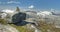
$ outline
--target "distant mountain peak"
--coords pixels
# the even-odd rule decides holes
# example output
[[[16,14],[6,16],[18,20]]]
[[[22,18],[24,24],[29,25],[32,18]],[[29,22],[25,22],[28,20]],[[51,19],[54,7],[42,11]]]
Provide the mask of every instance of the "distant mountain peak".
[[[2,12],[9,13],[13,13],[14,11],[15,10],[4,9],[6,10],[2,10]]]

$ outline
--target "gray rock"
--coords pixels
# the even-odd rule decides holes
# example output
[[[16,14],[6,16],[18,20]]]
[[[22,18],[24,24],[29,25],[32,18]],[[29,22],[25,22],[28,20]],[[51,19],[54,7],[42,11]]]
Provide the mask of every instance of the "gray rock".
[[[0,32],[19,32],[17,29],[9,25],[6,25],[0,24]]]

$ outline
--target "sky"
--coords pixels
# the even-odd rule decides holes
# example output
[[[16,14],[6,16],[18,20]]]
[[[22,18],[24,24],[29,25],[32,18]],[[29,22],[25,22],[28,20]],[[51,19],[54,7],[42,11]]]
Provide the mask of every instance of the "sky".
[[[30,9],[28,8],[32,9],[31,8],[35,9],[44,10],[50,10],[51,9],[60,10],[60,0],[0,0],[0,9],[15,9],[17,6],[21,8]]]

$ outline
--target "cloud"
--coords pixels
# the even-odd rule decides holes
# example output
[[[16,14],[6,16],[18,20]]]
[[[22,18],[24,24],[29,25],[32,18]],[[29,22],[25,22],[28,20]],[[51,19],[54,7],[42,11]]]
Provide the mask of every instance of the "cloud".
[[[6,2],[0,2],[0,4],[6,4]]]
[[[56,9],[52,9],[51,7],[51,11],[54,11]]]
[[[5,2],[0,2],[0,4],[20,4],[20,2],[18,1],[9,1]]]
[[[21,2],[15,1],[10,1],[6,3],[11,4],[13,3],[14,4],[19,4]]]
[[[31,5],[27,8],[34,8],[34,5]]]
[[[0,2],[1,5],[3,3],[1,2]]]

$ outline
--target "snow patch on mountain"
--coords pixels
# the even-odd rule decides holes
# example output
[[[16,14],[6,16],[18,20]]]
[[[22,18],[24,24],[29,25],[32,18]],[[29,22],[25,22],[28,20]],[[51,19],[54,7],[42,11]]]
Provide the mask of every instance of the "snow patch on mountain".
[[[52,15],[52,13],[48,11],[41,11],[36,14],[40,17],[44,17]]]
[[[5,9],[7,10],[2,10],[2,12],[9,13],[14,13],[14,10]]]

